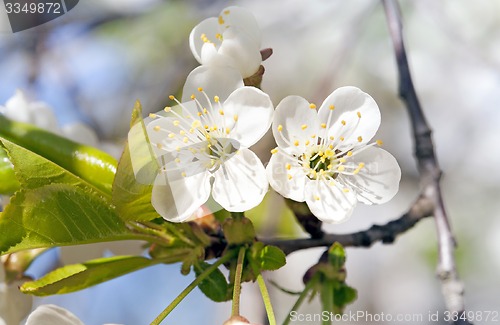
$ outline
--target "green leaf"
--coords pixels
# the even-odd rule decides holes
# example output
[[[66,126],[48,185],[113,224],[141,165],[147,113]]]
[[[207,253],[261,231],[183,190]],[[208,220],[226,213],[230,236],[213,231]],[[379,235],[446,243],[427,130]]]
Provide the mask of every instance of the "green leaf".
[[[142,109],[140,103],[137,101],[132,113],[131,128],[129,135],[129,142],[126,146],[118,165],[116,174],[113,186],[112,197],[113,204],[115,205],[119,215],[123,220],[138,221],[149,221],[160,217],[151,204],[151,197],[154,180],[158,172],[158,167],[150,148],[149,142],[142,117]],[[134,156],[131,158],[131,147]]]
[[[4,148],[0,145],[0,195],[10,195],[16,191],[20,188],[20,184],[15,176],[13,165],[7,155],[7,153]]]
[[[11,162],[14,166],[15,175],[21,184],[24,190],[35,189],[52,184],[67,184],[79,187],[87,191],[92,191],[101,194],[104,198],[105,194],[89,183],[73,174],[55,163],[35,153],[5,139],[0,139],[0,144],[6,149]]]
[[[210,299],[216,302],[221,302],[226,301],[231,299],[232,293],[232,287],[228,283],[220,270],[216,268],[207,278],[202,281],[199,285],[200,290]],[[198,276],[204,271],[210,267],[211,265],[205,262],[202,262],[194,264],[194,268],[196,276]]]
[[[348,304],[353,303],[357,298],[357,290],[345,284],[341,284],[333,290],[333,300],[334,308],[336,313],[342,313],[345,308]]]
[[[30,191],[21,190],[12,197],[10,203],[0,217],[0,253],[10,253],[26,249],[80,244],[125,239],[137,239],[134,235],[130,232],[111,206],[96,195],[81,188],[66,184],[50,184]]]
[[[160,263],[157,261],[137,256],[117,256],[115,257],[95,259],[84,263],[65,266],[51,272],[37,280],[24,283],[20,289],[22,292],[39,296],[43,296],[68,293],[84,289],[89,287],[149,266]]]
[[[260,260],[260,268],[263,270],[276,270],[282,267],[286,264],[286,256],[282,250],[275,246],[267,245],[261,250],[259,258]]]

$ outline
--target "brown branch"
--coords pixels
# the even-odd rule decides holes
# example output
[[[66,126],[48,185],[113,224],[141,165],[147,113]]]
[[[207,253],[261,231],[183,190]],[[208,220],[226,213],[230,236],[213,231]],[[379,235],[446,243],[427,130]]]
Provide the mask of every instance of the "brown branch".
[[[418,164],[423,196],[431,200],[438,238],[439,259],[437,273],[440,280],[446,305],[449,311],[461,313],[465,311],[463,295],[464,287],[457,274],[454,256],[455,243],[443,202],[440,186],[441,171],[438,164],[431,136],[431,131],[427,123],[419,102],[412,80],[406,53],[402,31],[401,15],[399,5],[396,0],[382,0],[384,7],[390,32],[394,47],[399,74],[399,94],[405,103],[410,116],[415,144],[415,154]],[[471,324],[462,320],[454,323],[459,324]]]
[[[287,255],[298,250],[316,247],[326,247],[331,246],[334,242],[338,242],[345,247],[368,247],[379,241],[386,244],[393,243],[398,235],[403,233],[413,227],[416,223],[424,218],[431,216],[433,211],[433,203],[427,198],[421,195],[412,206],[409,211],[397,219],[389,222],[383,225],[374,225],[367,230],[346,234],[326,234],[319,238],[311,238],[282,240],[278,239],[262,240],[265,244],[279,246]]]

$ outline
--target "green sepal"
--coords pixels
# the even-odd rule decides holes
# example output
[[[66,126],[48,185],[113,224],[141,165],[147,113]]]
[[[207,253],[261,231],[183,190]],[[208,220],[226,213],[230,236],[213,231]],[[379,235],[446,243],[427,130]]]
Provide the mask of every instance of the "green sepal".
[[[230,300],[232,297],[232,286],[229,285],[225,277],[222,272],[218,268],[205,278],[198,286],[203,293],[210,299],[216,302],[222,302]],[[198,276],[211,266],[211,265],[203,261],[196,263],[193,266],[196,276]]]
[[[254,242],[256,235],[252,222],[248,218],[242,217],[237,219],[231,218],[227,218],[222,225],[223,229],[224,235],[229,245],[235,245],[250,244]]]

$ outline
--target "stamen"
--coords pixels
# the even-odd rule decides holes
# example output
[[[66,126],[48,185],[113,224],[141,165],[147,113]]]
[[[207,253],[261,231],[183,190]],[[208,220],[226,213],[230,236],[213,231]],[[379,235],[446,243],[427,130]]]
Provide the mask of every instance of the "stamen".
[[[316,109],[316,105],[314,103],[310,103],[309,107],[312,109]]]
[[[214,96],[214,100],[217,104],[220,100],[219,96]]]
[[[362,136],[358,136],[357,140],[359,141],[357,142],[362,142],[363,140]]]
[[[169,112],[171,111],[171,107],[167,106],[164,108],[164,111],[168,113]]]
[[[307,129],[308,126],[305,124],[304,123],[301,127],[302,131],[303,130]]]
[[[280,133],[283,129],[283,126],[281,124],[279,125],[278,125],[277,129]]]
[[[278,148],[275,148],[271,150],[271,154],[275,154],[278,153]]]
[[[383,141],[381,140],[376,140],[376,144],[379,146],[382,146],[383,145]]]
[[[158,117],[157,114],[151,113],[149,115],[150,118],[155,119]]]
[[[335,106],[334,105],[330,105],[329,108],[330,110],[334,110],[335,108]]]
[[[291,169],[291,164],[287,163],[285,166],[286,169],[289,170]]]
[[[299,146],[299,141],[297,140],[295,140],[294,143],[295,146]]]
[[[361,114],[358,110],[357,114],[358,118],[361,118]]]
[[[321,128],[326,129],[326,123],[321,123]]]
[[[233,119],[236,123],[238,120],[238,116],[236,113],[233,117]]]
[[[346,125],[346,121],[344,120],[342,120],[341,123],[344,127]]]
[[[157,125],[158,126],[154,126],[153,130],[158,132],[159,131],[161,130],[161,127]]]
[[[287,174],[288,180],[292,180],[292,178],[293,178],[291,174]]]

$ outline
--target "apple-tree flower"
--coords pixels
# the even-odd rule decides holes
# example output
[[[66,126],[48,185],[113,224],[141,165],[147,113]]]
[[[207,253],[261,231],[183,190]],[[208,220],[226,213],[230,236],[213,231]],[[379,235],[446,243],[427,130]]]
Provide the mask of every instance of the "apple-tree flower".
[[[267,168],[268,179],[272,188],[285,197],[300,202],[305,202],[313,214],[319,219],[328,223],[337,223],[346,220],[351,214],[358,201],[367,204],[379,204],[390,200],[398,191],[401,172],[399,165],[391,154],[375,145],[382,145],[380,140],[369,143],[378,129],[381,120],[379,108],[373,98],[356,87],[341,87],[329,95],[317,111],[315,105],[298,96],[289,96],[282,100],[276,109],[273,121],[272,130],[278,147],[272,150],[273,154]]]
[[[212,17],[204,20],[194,27],[189,36],[189,42],[192,53],[197,60],[202,66],[213,67],[230,67],[236,69],[241,75],[243,79],[252,76],[258,69],[262,61],[260,52],[261,40],[261,33],[255,18],[251,12],[243,8],[235,6],[231,6],[222,10],[218,17]]]
[[[268,130],[272,120],[273,106],[267,94],[254,87],[243,87],[235,89],[224,101],[216,95],[210,96],[200,87],[190,100],[182,103],[172,96],[177,105],[173,107],[167,107],[162,111],[145,118],[146,129],[155,157],[160,167],[153,186],[152,197],[152,204],[158,213],[167,220],[174,222],[184,222],[193,218],[193,213],[211,197],[226,210],[234,212],[242,212],[257,206],[262,200],[268,189],[268,183],[264,166],[258,157],[248,148],[257,142]]]

